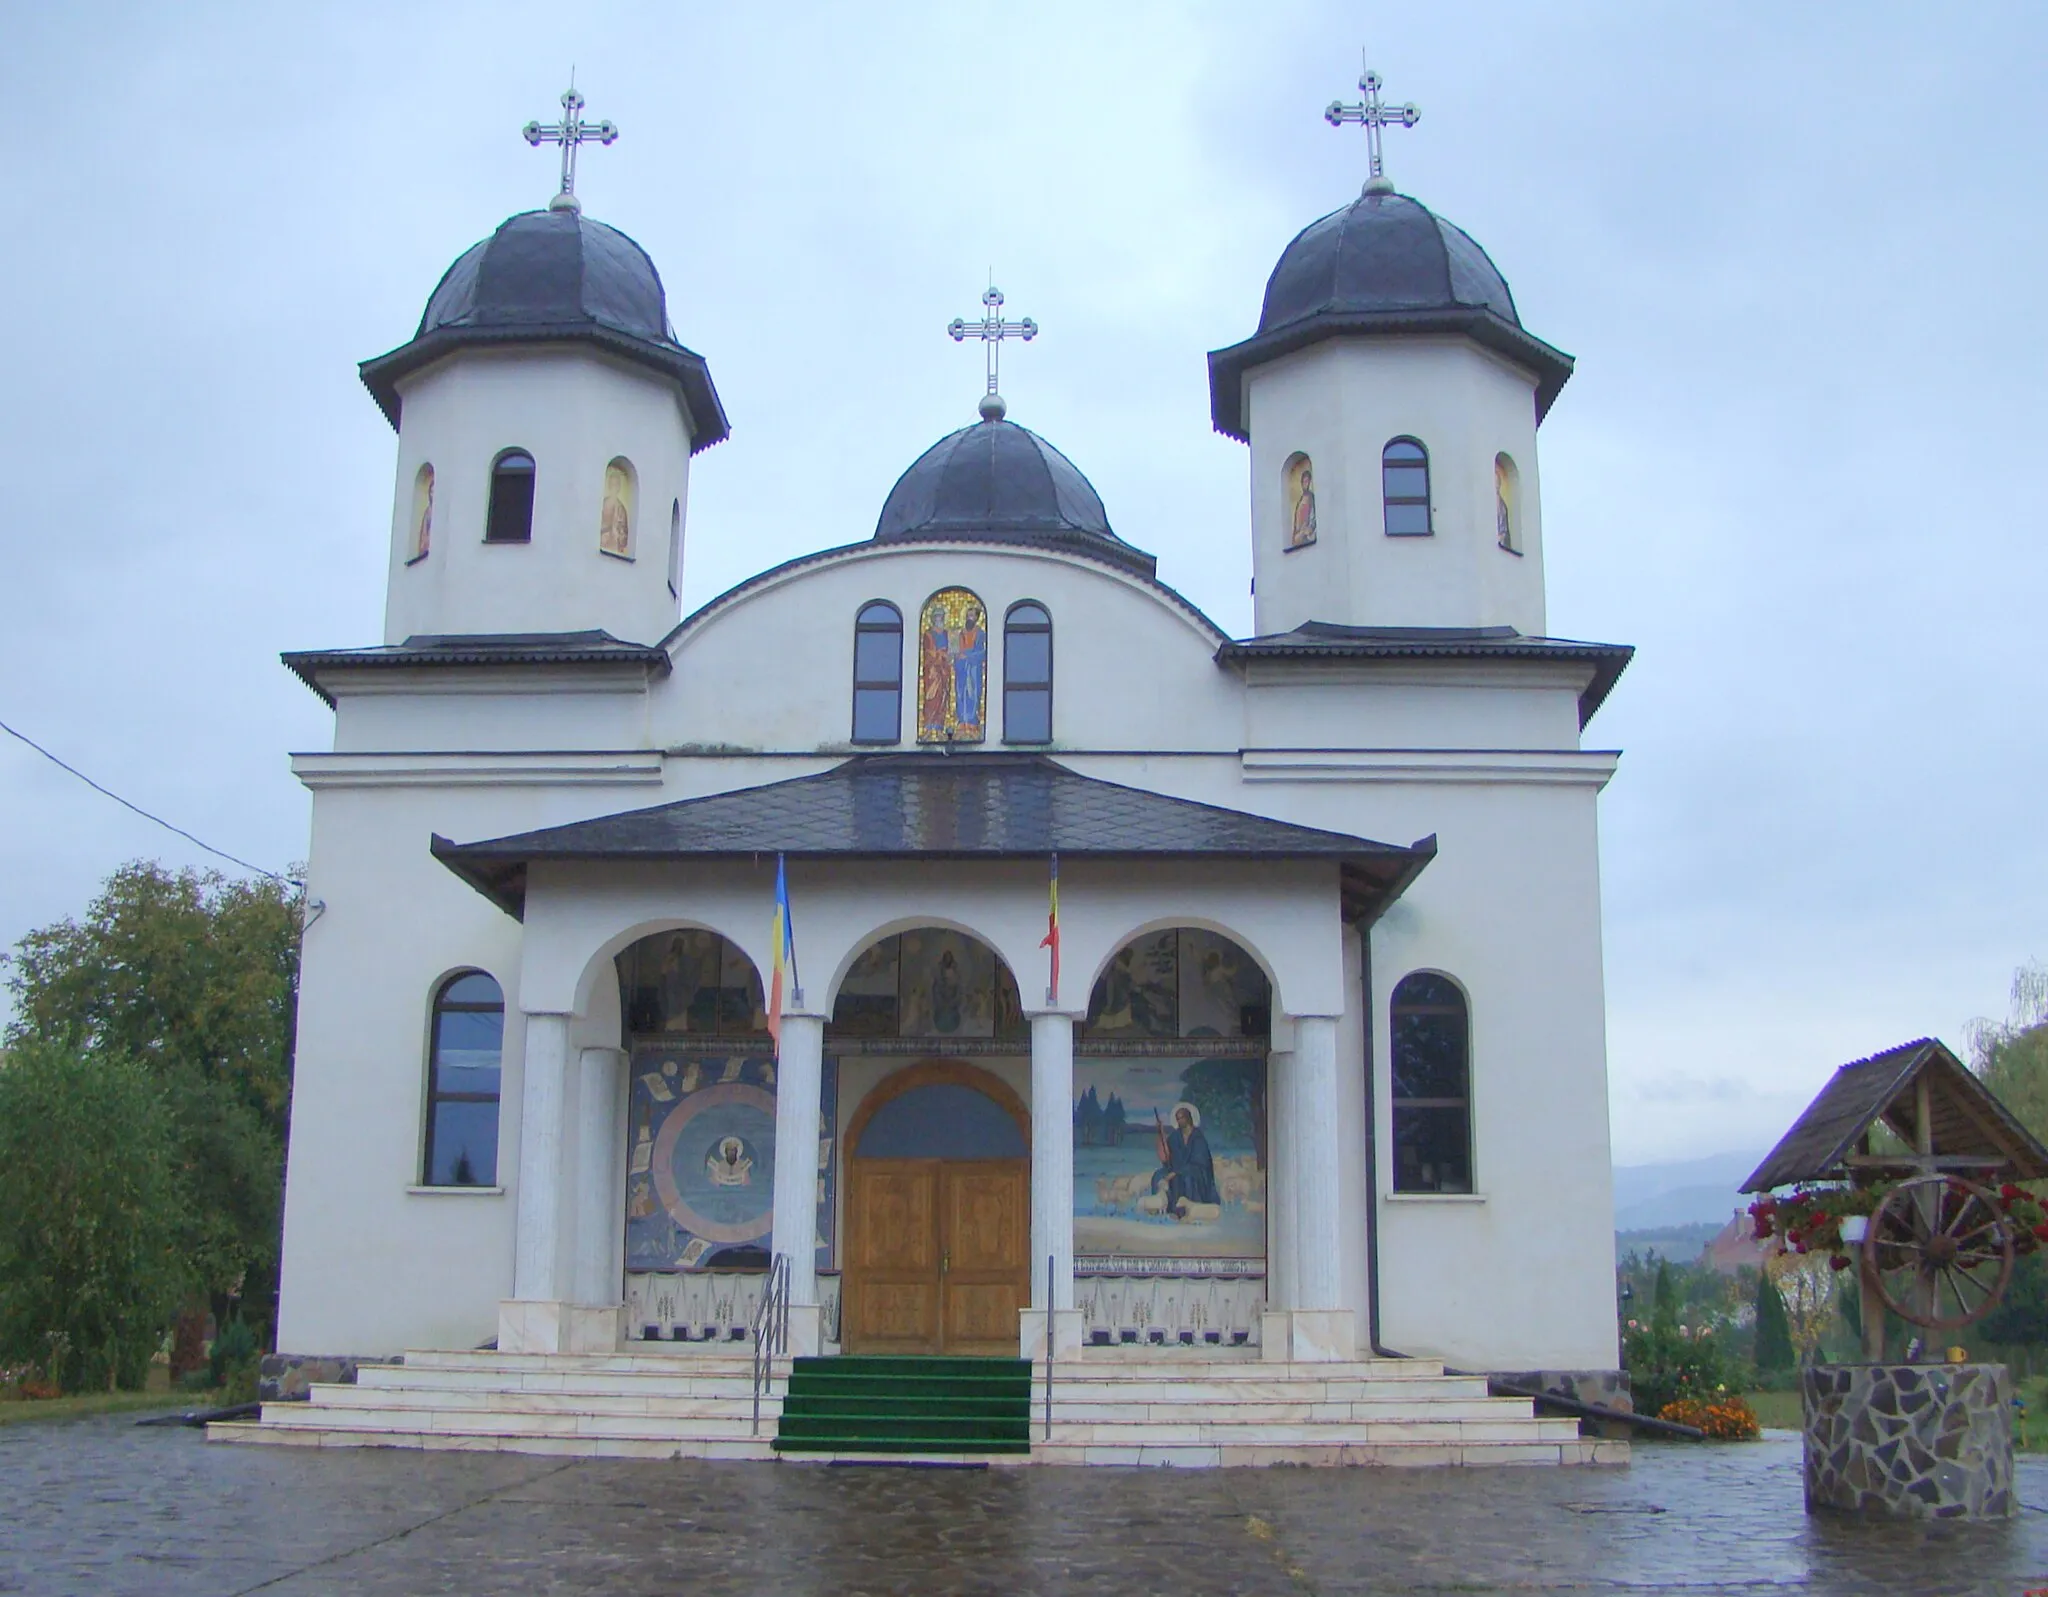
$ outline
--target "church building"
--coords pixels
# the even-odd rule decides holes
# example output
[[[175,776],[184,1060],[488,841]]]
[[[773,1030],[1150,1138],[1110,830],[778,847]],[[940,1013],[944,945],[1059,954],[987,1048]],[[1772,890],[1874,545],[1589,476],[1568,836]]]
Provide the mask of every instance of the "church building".
[[[839,1367],[1002,1375],[1032,1402],[1028,1432],[988,1451],[1057,1462],[1598,1462],[1627,1452],[1486,1386],[1486,1376],[1616,1394],[1597,800],[1618,759],[1584,739],[1631,650],[1548,635],[1538,431],[1574,364],[1531,331],[1486,250],[1380,175],[1378,82],[1330,119],[1366,122],[1374,178],[1281,251],[1248,337],[1208,355],[1214,428],[1246,446],[1254,634],[1235,638],[1196,608],[1082,471],[1114,438],[1049,441],[1010,416],[992,356],[1033,324],[1004,320],[1001,294],[951,334],[989,345],[989,384],[971,421],[914,455],[881,506],[847,503],[821,546],[681,613],[690,481],[730,427],[706,357],[743,327],[673,327],[655,261],[573,195],[582,100],[528,138],[563,146],[563,191],[457,257],[410,339],[360,369],[397,442],[383,641],[285,656],[335,714],[332,748],[293,757],[314,802],[277,1348],[274,1403],[228,1438],[750,1457],[975,1451],[913,1430],[794,1427],[798,1392]]]

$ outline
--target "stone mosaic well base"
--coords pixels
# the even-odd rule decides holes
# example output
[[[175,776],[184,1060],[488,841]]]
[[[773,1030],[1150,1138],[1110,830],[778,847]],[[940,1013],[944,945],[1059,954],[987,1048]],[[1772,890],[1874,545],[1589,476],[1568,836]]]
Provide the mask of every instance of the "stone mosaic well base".
[[[1829,1510],[1892,1518],[1997,1519],[2012,1514],[2011,1380],[2006,1366],[1992,1364],[1824,1365],[1802,1371],[1805,1497],[1808,1512]]]

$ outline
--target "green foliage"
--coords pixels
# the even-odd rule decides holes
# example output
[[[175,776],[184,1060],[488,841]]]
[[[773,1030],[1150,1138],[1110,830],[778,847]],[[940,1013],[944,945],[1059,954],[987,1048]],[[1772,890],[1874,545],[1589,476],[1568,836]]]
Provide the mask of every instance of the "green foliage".
[[[2006,1346],[2041,1346],[2048,1343],[2048,1265],[2038,1251],[2018,1260],[2008,1289],[2001,1303],[1975,1327],[1972,1334]]]
[[[1781,1295],[1766,1273],[1759,1271],[1755,1299],[1755,1334],[1754,1363],[1760,1373],[1788,1371],[1796,1364],[1789,1319]]]
[[[253,1396],[256,1370],[260,1357],[257,1338],[246,1321],[237,1316],[226,1323],[215,1336],[209,1355],[208,1374],[211,1386],[224,1390],[226,1403],[248,1400],[237,1395],[245,1386]]]
[[[166,1326],[193,1282],[192,1268],[179,1246],[190,1227],[190,1196],[178,1166],[178,1151],[162,1085],[149,1069],[114,1051],[92,1054],[36,1040],[17,1040],[0,1068],[0,1362],[35,1362],[67,1389],[140,1388]]]
[[[66,920],[30,933],[16,947],[9,979],[17,1014],[8,1040],[67,1049],[92,1059],[135,1060],[154,1076],[175,1144],[176,1165],[192,1200],[180,1208],[179,1248],[198,1289],[222,1301],[234,1293],[265,1323],[273,1318],[285,1142],[291,1088],[299,942],[299,894],[285,883],[233,881],[211,872],[171,871],[142,861],[114,872],[82,921]]]
[[[2048,1141],[2048,967],[2033,965],[2016,971],[2012,986],[2010,1015],[2003,1024],[1979,1020],[1970,1027],[1971,1068],[1990,1091],[2037,1137]]]
[[[1683,1400],[1711,1402],[1742,1389],[1737,1369],[1727,1350],[1727,1339],[1714,1322],[1720,1317],[1712,1311],[1684,1316],[1684,1298],[1688,1277],[1713,1274],[1659,1261],[1650,1295],[1651,1305],[1647,1319],[1628,1318],[1622,1326],[1623,1363],[1630,1375],[1635,1411],[1655,1415],[1672,1402]]]

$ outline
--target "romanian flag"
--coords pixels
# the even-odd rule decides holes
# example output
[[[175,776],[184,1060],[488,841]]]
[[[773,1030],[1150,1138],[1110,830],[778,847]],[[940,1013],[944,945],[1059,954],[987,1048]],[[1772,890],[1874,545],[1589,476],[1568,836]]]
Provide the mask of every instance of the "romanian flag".
[[[1039,946],[1050,949],[1050,980],[1048,990],[1048,1003],[1057,1004],[1060,972],[1060,938],[1058,872],[1057,854],[1052,854],[1051,861],[1049,899],[1048,933]]]
[[[785,969],[792,990],[797,983],[793,943],[793,927],[787,888],[784,856],[778,853],[774,911],[772,976],[767,1008],[767,1026],[779,1058],[782,1000],[785,987]]]

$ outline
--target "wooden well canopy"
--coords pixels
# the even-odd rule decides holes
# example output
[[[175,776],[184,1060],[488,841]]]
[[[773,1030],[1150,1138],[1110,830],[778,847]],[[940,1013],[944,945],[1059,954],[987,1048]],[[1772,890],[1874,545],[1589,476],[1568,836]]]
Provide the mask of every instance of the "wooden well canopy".
[[[2048,1151],[1940,1040],[1924,1038],[1842,1066],[1740,1189],[1754,1194],[1800,1182],[1838,1180],[1854,1182],[1945,1170],[1979,1179],[2032,1180],[2048,1177]],[[1868,1134],[1881,1122],[1912,1151],[1908,1153],[1873,1152]]]

